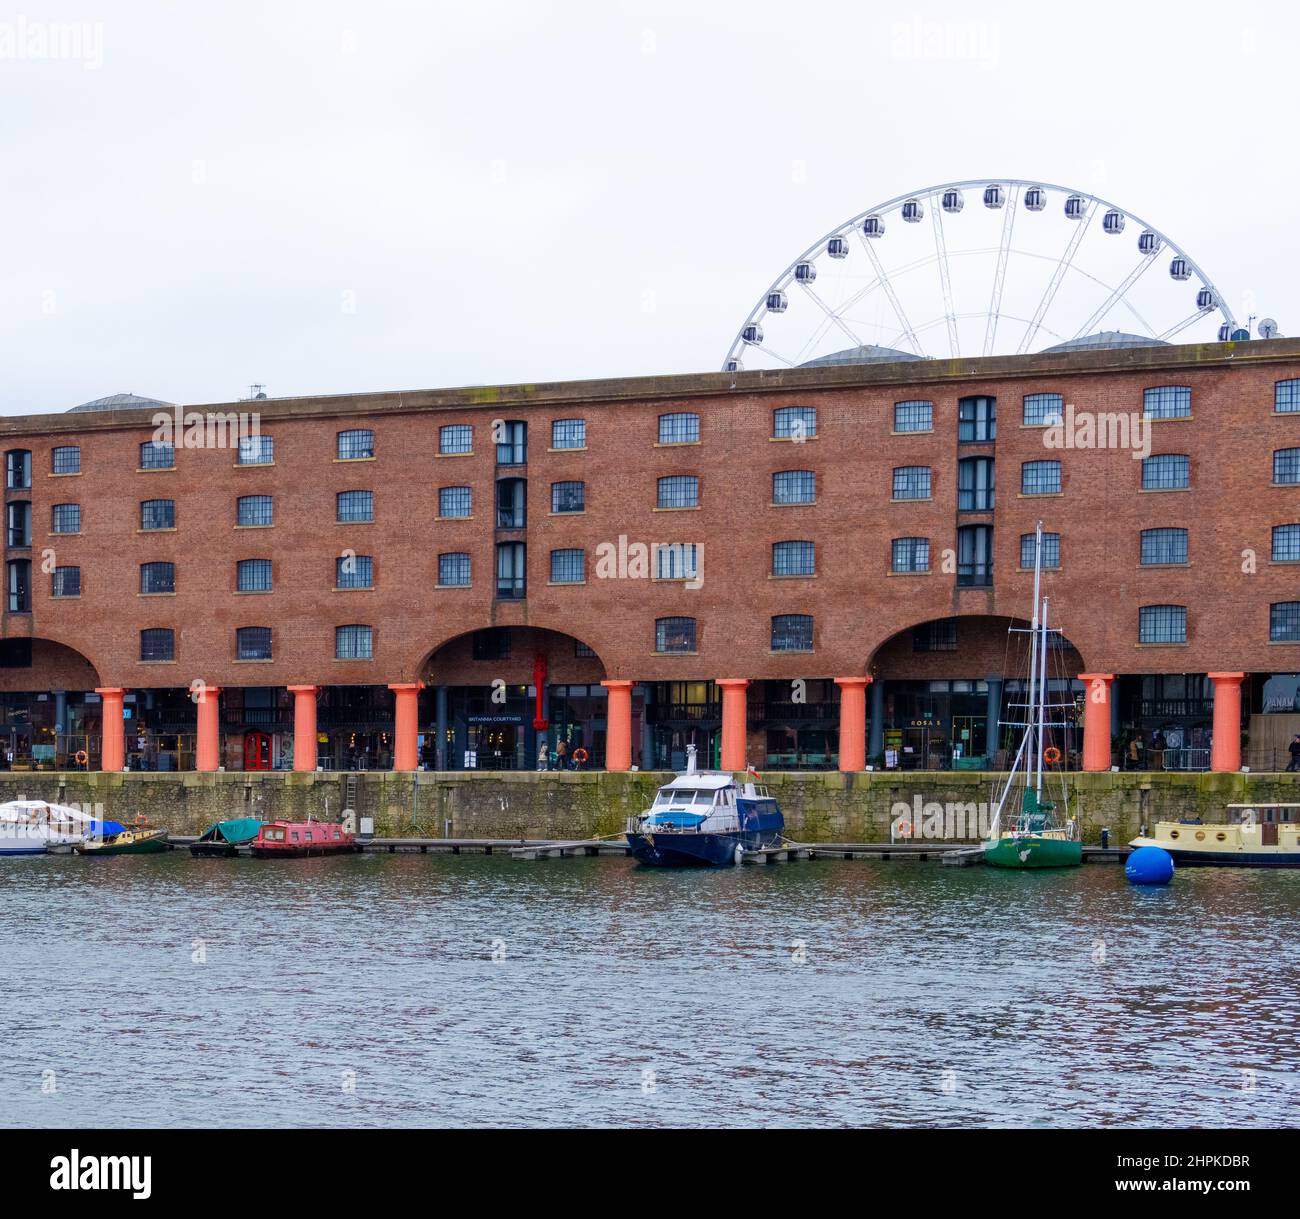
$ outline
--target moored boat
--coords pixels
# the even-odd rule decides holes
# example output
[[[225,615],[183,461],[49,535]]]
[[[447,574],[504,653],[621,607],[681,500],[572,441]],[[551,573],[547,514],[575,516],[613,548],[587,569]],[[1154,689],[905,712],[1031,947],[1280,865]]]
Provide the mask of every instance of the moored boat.
[[[784,821],[778,805],[767,789],[748,779],[739,786],[731,774],[695,771],[695,746],[687,746],[687,771],[660,788],[650,809],[630,822],[626,836],[634,858],[643,863],[656,866],[718,866],[738,863],[744,852],[781,845]]]
[[[239,847],[249,845],[257,836],[264,822],[254,817],[221,821],[209,826],[197,840],[189,845],[191,854],[196,857],[233,857],[239,854]]]
[[[256,858],[288,858],[358,852],[354,835],[339,824],[314,821],[298,822],[276,821],[261,824],[257,835],[250,842],[251,854]]]
[[[150,854],[163,852],[169,849],[167,830],[160,828],[152,829],[142,826],[124,828],[120,832],[99,837],[88,837],[73,847],[76,852],[89,857]]]
[[[87,838],[121,832],[125,827],[118,823],[99,820],[77,808],[36,800],[16,800],[0,803],[0,855],[28,855],[70,851]]]
[[[1130,844],[1133,848],[1156,846],[1168,852],[1177,866],[1228,866],[1262,868],[1300,867],[1300,804],[1294,803],[1228,805],[1229,822],[1225,823],[1205,823],[1198,819],[1157,822],[1152,835],[1136,837]]]

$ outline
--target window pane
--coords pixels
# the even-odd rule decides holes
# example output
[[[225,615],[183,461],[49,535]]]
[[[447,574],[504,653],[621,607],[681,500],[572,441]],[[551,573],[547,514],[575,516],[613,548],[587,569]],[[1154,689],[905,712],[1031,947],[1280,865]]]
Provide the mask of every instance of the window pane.
[[[932,622],[913,629],[913,651],[955,651],[957,647],[957,623],[954,618]]]
[[[552,424],[552,447],[558,449],[579,449],[585,447],[585,419],[571,419],[555,420]]]
[[[958,463],[958,511],[992,511],[995,504],[995,467],[992,457],[962,458]]]
[[[439,452],[444,454],[472,453],[472,425],[447,425],[440,428],[439,435]]]
[[[815,544],[811,541],[797,540],[774,543],[772,551],[773,555],[772,574],[778,576],[809,576],[815,574]]]
[[[552,484],[552,499],[551,512],[558,513],[584,512],[585,507],[585,484],[580,481],[565,481]]]
[[[894,430],[898,432],[920,432],[932,430],[933,402],[925,400],[911,400],[895,403],[894,409]]]
[[[582,583],[585,578],[584,553],[583,549],[559,549],[551,551],[551,574],[550,578],[553,583]]]
[[[372,556],[348,555],[336,558],[336,587],[340,589],[368,589],[373,587],[373,563]]]
[[[1189,487],[1190,459],[1187,455],[1174,455],[1166,454],[1149,457],[1142,461],[1142,488],[1148,490],[1175,489]]]
[[[1141,564],[1148,565],[1185,564],[1188,560],[1188,530],[1184,528],[1160,528],[1141,531]]]
[[[1139,643],[1179,643],[1186,642],[1186,608],[1182,606],[1168,605],[1140,607]]]
[[[521,465],[527,463],[527,423],[516,421],[505,421],[502,436],[496,447],[496,460],[498,465]]]
[[[175,527],[175,505],[173,500],[149,500],[141,502],[141,523],[140,528],[144,530],[163,529],[170,529]]]
[[[1273,527],[1272,535],[1272,552],[1271,556],[1274,561],[1300,561],[1300,523]]]
[[[968,442],[982,442],[991,441],[996,438],[996,399],[980,396],[961,399],[959,403],[959,441]]]
[[[273,460],[273,438],[268,435],[257,435],[253,436],[241,436],[239,441],[238,458],[238,464],[245,465],[270,464]]]
[[[76,473],[80,471],[80,446],[61,446],[52,449],[52,469],[54,473],[61,474]]]
[[[373,637],[372,628],[367,625],[349,625],[336,627],[336,658],[343,660],[373,659]]]
[[[1291,379],[1278,382],[1275,386],[1275,410],[1284,413],[1300,412],[1300,379]]]
[[[1270,613],[1270,640],[1274,642],[1300,642],[1300,600],[1273,604]]]
[[[672,476],[658,479],[658,490],[657,507],[662,508],[698,507],[698,478],[694,476]]]
[[[267,495],[240,497],[237,502],[237,518],[239,526],[268,526],[272,524],[272,497]]]
[[[893,499],[900,500],[927,499],[931,495],[931,468],[923,466],[896,467],[893,472]]]
[[[142,444],[140,450],[140,463],[142,469],[157,469],[172,468],[174,464],[174,446],[169,444],[156,444],[152,440]]]
[[[51,593],[53,597],[75,597],[80,595],[80,568],[76,566],[56,567],[52,574],[52,584]]]
[[[782,615],[772,617],[771,647],[773,651],[811,651],[813,647],[813,617],[806,615]]]
[[[909,537],[892,540],[891,567],[894,572],[923,572],[929,570],[929,538]]]
[[[1043,569],[1055,569],[1060,567],[1060,534],[1044,532],[1042,538],[1041,560]],[[1020,559],[1020,566],[1025,569],[1033,569],[1035,562],[1036,534],[1025,534],[1021,536]]]
[[[817,435],[817,413],[815,407],[792,406],[775,409],[774,414],[774,436],[781,439],[803,440]]]
[[[1144,389],[1144,414],[1149,418],[1160,419],[1189,417],[1191,413],[1191,388],[1183,386],[1164,386]]]
[[[1023,494],[1047,494],[1061,492],[1061,465],[1059,461],[1043,460],[1022,463],[1022,483],[1021,490]]]
[[[465,518],[471,515],[472,496],[470,487],[466,486],[440,487],[439,494],[439,516],[443,518]]]
[[[142,564],[140,570],[141,575],[140,592],[146,594],[171,593],[175,591],[174,566],[171,562],[154,562]]]
[[[271,635],[271,627],[246,627],[236,630],[237,658],[241,660],[268,660],[272,658]]]
[[[237,564],[237,590],[241,592],[261,592],[272,591],[272,564],[270,559],[241,560]]]
[[[693,413],[684,412],[661,415],[658,421],[658,443],[665,444],[694,443],[700,441],[699,416]]]
[[[1276,451],[1274,455],[1274,482],[1278,484],[1291,485],[1300,484],[1300,448],[1290,448]]]
[[[337,442],[337,457],[341,460],[352,460],[375,457],[374,432],[369,429],[351,429],[338,433]]]
[[[698,550],[696,543],[672,543],[655,546],[655,576],[659,579],[677,579],[694,580],[698,575]]]
[[[141,630],[141,661],[174,660],[174,632],[164,627]]]
[[[816,502],[816,482],[815,473],[811,471],[796,470],[778,472],[773,474],[773,502],[777,504],[795,504]]]
[[[1059,425],[1063,419],[1063,395],[1050,393],[1025,395],[1023,402],[1023,424],[1027,426],[1042,426]]]
[[[656,622],[656,652],[692,652],[696,650],[696,620],[688,617],[659,618]]]
[[[52,532],[57,533],[76,533],[81,531],[81,517],[79,504],[61,504],[53,506],[52,517]]]
[[[470,582],[470,557],[468,553],[440,553],[438,568],[438,584],[444,586],[467,586]]]
[[[369,522],[373,520],[373,492],[364,490],[354,490],[337,494],[337,521],[342,522]]]

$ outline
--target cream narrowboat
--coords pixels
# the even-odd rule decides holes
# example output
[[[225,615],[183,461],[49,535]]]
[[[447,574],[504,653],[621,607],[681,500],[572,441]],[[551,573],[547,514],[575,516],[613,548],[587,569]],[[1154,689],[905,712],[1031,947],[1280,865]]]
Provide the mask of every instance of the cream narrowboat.
[[[1300,867],[1300,803],[1228,805],[1228,823],[1205,823],[1195,820],[1156,823],[1153,836],[1135,838],[1130,844],[1133,848],[1156,846],[1168,851],[1179,866]]]

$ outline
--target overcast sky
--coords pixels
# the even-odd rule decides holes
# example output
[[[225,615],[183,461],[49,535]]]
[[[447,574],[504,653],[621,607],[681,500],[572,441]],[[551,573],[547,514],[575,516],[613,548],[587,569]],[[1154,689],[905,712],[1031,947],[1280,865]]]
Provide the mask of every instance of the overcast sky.
[[[53,411],[121,390],[189,404],[233,399],[261,381],[272,396],[715,370],[754,299],[807,243],[871,204],[935,182],[996,175],[1043,179],[1096,192],[1155,222],[1199,261],[1239,313],[1271,314],[1286,334],[1300,334],[1300,293],[1295,289],[1299,19],[1294,4],[896,3],[428,0],[228,0],[205,4],[73,0],[0,5],[0,141],[6,237],[0,267],[1,412]],[[79,41],[50,23],[80,26]]]

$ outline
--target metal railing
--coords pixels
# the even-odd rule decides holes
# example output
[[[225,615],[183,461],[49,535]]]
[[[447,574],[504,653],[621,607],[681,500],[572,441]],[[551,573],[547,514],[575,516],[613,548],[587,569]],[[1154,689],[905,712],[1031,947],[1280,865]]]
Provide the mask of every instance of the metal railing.
[[[1165,771],[1208,771],[1210,766],[1210,748],[1188,748],[1170,749],[1163,750],[1162,764]]]

